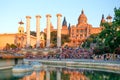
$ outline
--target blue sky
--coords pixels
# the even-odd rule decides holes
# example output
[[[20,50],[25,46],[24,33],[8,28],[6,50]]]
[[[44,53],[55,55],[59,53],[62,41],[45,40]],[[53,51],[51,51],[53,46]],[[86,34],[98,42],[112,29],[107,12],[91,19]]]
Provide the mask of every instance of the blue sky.
[[[0,0],[0,33],[17,33],[19,24],[17,23],[22,20],[25,23],[24,26],[26,32],[26,18],[24,18],[28,15],[32,17],[31,20],[31,31],[35,31],[36,29],[36,21],[35,17],[36,15],[40,15],[42,16],[41,21],[41,28],[42,32],[43,30],[46,26],[46,14],[51,14],[52,18],[51,17],[51,21],[54,27],[56,28],[57,23],[57,19],[56,15],[57,13],[61,13],[62,15],[62,21],[65,15],[68,24],[69,22],[72,25],[76,25],[78,21],[77,21],[82,9],[84,10],[84,12],[88,19],[88,23],[92,25],[94,27],[99,27],[100,22],[102,14],[106,15],[105,16],[105,17],[109,15],[110,14],[113,18],[114,14],[114,10],[112,10],[116,7],[120,7],[120,0]]]

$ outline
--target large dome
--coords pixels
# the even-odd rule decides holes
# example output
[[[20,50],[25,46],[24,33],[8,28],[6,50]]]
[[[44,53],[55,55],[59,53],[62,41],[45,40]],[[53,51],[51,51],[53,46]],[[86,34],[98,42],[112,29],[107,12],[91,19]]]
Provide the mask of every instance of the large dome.
[[[85,15],[83,10],[82,9],[81,14],[78,19],[78,24],[82,24],[80,23],[86,24],[87,22],[87,17]]]

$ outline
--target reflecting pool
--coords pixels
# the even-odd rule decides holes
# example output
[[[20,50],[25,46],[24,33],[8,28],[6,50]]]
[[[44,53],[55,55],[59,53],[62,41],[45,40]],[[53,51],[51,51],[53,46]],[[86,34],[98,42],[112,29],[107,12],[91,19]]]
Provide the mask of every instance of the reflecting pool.
[[[80,69],[75,68],[57,67],[46,67],[48,68],[38,69],[31,72],[18,73],[14,73],[13,74],[12,69],[2,70],[0,70],[0,80],[120,80],[120,72],[113,71],[107,70],[100,70],[96,69],[92,70],[94,69],[84,68],[78,68]]]

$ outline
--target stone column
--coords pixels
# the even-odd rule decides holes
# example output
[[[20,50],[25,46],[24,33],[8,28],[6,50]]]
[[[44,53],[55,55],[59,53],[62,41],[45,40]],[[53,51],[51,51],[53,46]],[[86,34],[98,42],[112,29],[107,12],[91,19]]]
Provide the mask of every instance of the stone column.
[[[37,15],[36,18],[36,38],[37,36],[36,43],[36,48],[40,47],[40,20],[41,16],[39,15]]]
[[[61,19],[62,15],[60,14],[55,15],[57,16],[57,47],[61,47]]]
[[[49,14],[46,15],[47,21],[47,35],[46,42],[46,46],[47,48],[50,47],[50,26],[51,20],[50,22],[51,15]]]
[[[26,31],[27,29],[26,33],[27,31],[27,36],[26,47],[29,48],[31,44],[30,43],[30,21],[31,17],[30,16],[26,16]]]

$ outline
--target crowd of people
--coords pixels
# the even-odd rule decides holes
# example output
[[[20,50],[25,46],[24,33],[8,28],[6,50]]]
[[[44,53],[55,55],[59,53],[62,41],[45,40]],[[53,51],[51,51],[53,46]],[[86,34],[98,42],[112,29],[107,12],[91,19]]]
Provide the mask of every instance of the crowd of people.
[[[59,48],[59,52],[58,50],[57,53],[53,54],[49,54],[45,55],[44,54],[42,55],[36,54],[38,55],[29,54],[29,52],[26,56],[26,58],[31,58],[42,59],[46,59],[44,58],[49,59],[91,59],[92,57],[92,50],[91,49],[77,48],[71,48],[67,47],[69,48]]]
[[[59,53],[59,58],[66,59],[66,58],[73,59],[84,59],[82,58],[87,59],[93,58],[92,57],[92,50],[91,49],[77,48],[62,48],[62,50],[60,54]]]
[[[31,52],[32,53],[29,52],[25,54],[25,58],[28,59],[87,59],[102,60],[114,60],[112,59],[120,60],[120,55],[114,54],[114,55],[110,53],[109,53],[98,55],[93,54],[93,49],[78,48],[64,47],[65,48],[61,47],[63,48],[55,48],[53,49],[52,47],[52,50],[50,49],[48,49],[55,52],[51,53],[53,52],[51,52],[47,54],[42,53],[44,54],[38,54],[40,53],[36,54],[36,55]],[[15,54],[8,54],[10,55],[6,54],[0,54],[0,58],[4,56],[7,56],[5,55],[12,57],[10,56]],[[16,53],[18,51],[14,50],[9,50],[8,52]]]
[[[27,59],[87,59],[102,60],[113,60],[113,58],[118,59],[116,60],[120,60],[120,55],[115,55],[108,53],[100,55],[97,55],[93,54],[93,50],[91,49],[77,48],[71,48],[69,47],[65,48],[58,48],[60,49],[56,48],[56,50],[60,50],[55,52],[57,53],[51,54],[52,53],[48,54],[50,53],[46,54],[37,54],[35,55],[31,53],[27,53],[26,56]]]

